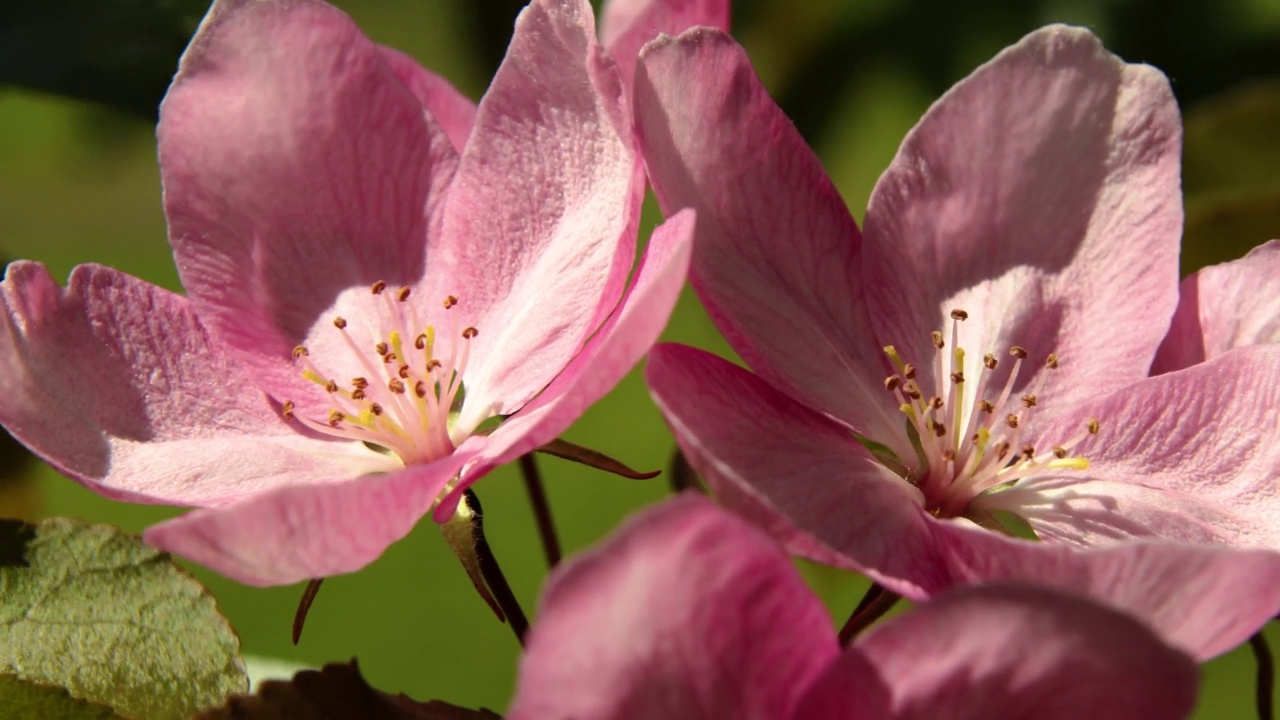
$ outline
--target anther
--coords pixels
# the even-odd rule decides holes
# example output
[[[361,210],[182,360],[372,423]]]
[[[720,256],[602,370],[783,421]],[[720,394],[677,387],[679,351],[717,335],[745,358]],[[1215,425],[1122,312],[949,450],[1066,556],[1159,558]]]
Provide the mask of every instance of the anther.
[[[351,382],[352,386],[357,389],[363,389],[367,388],[369,384],[368,380],[362,377],[354,377]]]
[[[383,408],[380,404],[376,403],[371,403],[369,410],[374,416],[381,416],[384,412]]]
[[[946,346],[943,338],[943,334],[939,331],[931,331],[931,340],[936,349],[941,349]]]
[[[426,369],[428,373],[434,370],[438,369],[442,367],[442,363],[437,359],[430,359],[426,365]]]
[[[1087,427],[1089,434],[1094,435],[1098,434],[1100,427],[1099,421],[1095,418],[1091,418],[1088,422]]]
[[[414,391],[418,398],[425,398],[427,393],[426,385],[424,381],[419,381],[415,382]]]
[[[375,350],[377,354],[381,356],[385,356],[389,351],[389,345],[385,342],[380,342],[375,345]]]
[[[383,360],[384,364],[390,364],[396,361],[398,356],[393,352],[388,352],[383,356]]]
[[[947,462],[954,461],[956,455],[955,451],[950,448],[945,448],[941,454],[942,459]]]
[[[281,410],[281,414],[284,419],[289,420],[294,419],[294,412],[295,404],[291,401],[287,401],[282,404]]]
[[[1036,406],[1038,399],[1035,394],[1029,394],[1021,396],[1021,401],[1024,406],[1028,408],[1032,408]]]
[[[966,381],[962,372],[954,372],[950,374],[951,381],[955,384],[962,384]]]
[[[372,285],[371,290],[372,294],[379,295],[386,289],[387,285],[386,281],[379,280]]]
[[[912,364],[908,363],[903,366],[902,370],[902,374],[904,378],[909,379],[914,379],[916,376],[916,367]]]
[[[993,354],[987,353],[983,358],[983,363],[986,368],[990,370],[994,370],[998,366],[998,361]]]
[[[331,393],[336,393],[339,388],[336,382],[332,380],[328,380],[325,387],[326,392]]]
[[[1045,367],[1049,369],[1057,369],[1059,366],[1059,356],[1055,353],[1051,353],[1046,359],[1045,363]]]
[[[458,298],[452,295],[448,295],[444,300],[443,305],[445,309],[450,309],[458,303]]]
[[[414,344],[415,348],[422,350],[426,347],[427,338],[426,334],[419,334],[415,340]]]
[[[949,316],[953,319],[962,321],[967,320],[968,316],[967,312],[961,309],[952,309]]]
[[[1010,414],[1006,416],[1005,420],[1005,424],[1011,428],[1017,428],[1019,424],[1019,417],[1015,414]]]
[[[946,428],[945,424],[935,422],[932,426],[932,430],[937,437],[943,437],[946,433]]]
[[[1066,449],[1060,446],[1055,446],[1052,450],[1054,456],[1059,459],[1065,458],[1067,453]]]
[[[1021,454],[1024,459],[1029,460],[1033,459],[1035,456],[1035,449],[1033,445],[1028,443],[1022,445],[1021,450]]]
[[[405,302],[410,297],[411,291],[409,287],[403,287],[399,289],[397,294],[397,298],[399,302]]]
[[[353,390],[351,396],[353,400],[362,400],[366,398],[366,394],[364,390],[356,388],[358,389]]]
[[[337,410],[333,410],[329,413],[328,420],[329,426],[335,428],[345,419],[345,415],[341,412]]]
[[[935,396],[930,400],[929,404],[932,408],[937,409],[941,409],[944,405],[943,399],[939,396]]]
[[[299,345],[292,350],[292,355],[295,359],[310,355],[309,352],[305,346]]]
[[[405,391],[404,383],[398,378],[391,378],[388,382],[388,388],[392,393],[399,394],[403,394]]]
[[[1012,346],[1009,351],[1010,355],[1019,359],[1026,359],[1028,355],[1027,351],[1023,348],[1019,346]]]
[[[469,326],[462,331],[462,337],[466,339],[472,339],[478,335],[478,331],[474,326]]]
[[[895,374],[884,379],[884,386],[887,391],[892,392],[897,390],[901,386],[902,380],[900,376]]]
[[[345,329],[347,326],[347,321],[340,316],[336,316],[333,321],[334,326],[340,329]]]
[[[987,400],[983,399],[978,402],[978,408],[983,412],[989,414],[993,412],[995,408],[994,404]]]
[[[410,373],[410,369],[408,365],[404,365],[402,364],[399,368],[397,373],[399,377],[403,379],[407,379]]]

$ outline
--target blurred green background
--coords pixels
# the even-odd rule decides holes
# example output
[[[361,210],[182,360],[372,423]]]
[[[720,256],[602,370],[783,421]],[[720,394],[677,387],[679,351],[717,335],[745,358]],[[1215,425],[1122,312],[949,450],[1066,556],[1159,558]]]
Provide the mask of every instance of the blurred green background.
[[[734,6],[734,33],[747,49],[766,84],[818,152],[858,219],[871,188],[907,130],[941,91],[1037,25],[1058,21],[1089,25],[1122,58],[1154,64],[1169,74],[1187,120],[1184,177],[1188,212],[1184,271],[1240,256],[1251,246],[1280,235],[1280,0],[1021,0],[996,4],[971,0],[744,0]],[[109,264],[170,288],[180,289],[165,239],[153,135],[154,111],[180,52],[205,9],[199,0],[56,0],[8,7],[0,24],[0,254],[43,260],[60,278],[82,261]],[[325,582],[298,647],[290,643],[290,624],[302,586],[266,590],[241,587],[197,568],[240,633],[247,653],[315,664],[357,656],[367,677],[379,688],[471,706],[505,707],[513,684],[518,647],[477,596],[429,520],[364,571]],[[403,49],[477,99],[500,58],[521,3],[510,0],[348,0],[340,2],[375,40]],[[582,548],[604,535],[630,511],[669,494],[664,480],[628,481],[545,457],[541,463],[566,551]],[[640,469],[666,468],[673,444],[636,373],[571,429],[566,439],[604,451]],[[175,511],[109,503],[39,465],[26,466],[10,451],[1,470],[12,479],[0,483],[0,515],[74,515],[139,530]],[[479,485],[491,543],[528,613],[532,614],[545,569],[524,490],[513,468],[504,468]],[[1198,718],[1238,718],[1252,715],[1254,663],[1245,649],[1208,664]],[[665,338],[729,352],[691,295],[686,293]],[[841,623],[865,587],[861,580],[806,566],[805,571]]]

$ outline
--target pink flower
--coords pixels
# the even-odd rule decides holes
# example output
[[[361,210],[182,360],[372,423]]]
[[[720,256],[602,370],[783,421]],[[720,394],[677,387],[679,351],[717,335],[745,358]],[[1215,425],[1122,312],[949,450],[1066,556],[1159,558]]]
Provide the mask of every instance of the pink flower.
[[[521,663],[517,691],[508,716],[514,720],[632,720],[678,718],[738,718],[756,720],[1019,718],[1186,718],[1195,701],[1196,669],[1190,658],[1168,647],[1137,621],[1077,597],[1031,586],[1000,585],[954,591],[870,630],[842,653],[822,604],[807,588],[780,548],[762,533],[698,496],[686,495],[639,514],[602,545],[559,568],[548,583]]]
[[[1184,279],[1180,286],[1180,299],[1168,332],[1156,355],[1152,369],[1153,375],[1189,367],[1217,357],[1234,348],[1251,345],[1280,343],[1280,240],[1273,240],[1254,249],[1244,258],[1204,269]]]
[[[80,266],[62,289],[37,262],[14,263],[0,288],[7,321],[0,336],[0,421],[66,475],[105,495],[134,502],[197,506],[198,510],[147,530],[145,540],[250,584],[279,584],[352,571],[370,562],[435,506],[447,518],[460,490],[494,467],[551,440],[634,365],[664,326],[685,275],[692,215],[679,215],[657,230],[629,289],[644,176],[636,155],[620,75],[594,38],[593,18],[586,0],[536,0],[520,16],[507,57],[478,107],[403,54],[373,45],[345,15],[324,3],[218,0],[189,46],[160,114],[159,155],[171,244],[188,297],[176,295],[105,267]]]
[[[1280,420],[1280,344],[1237,348],[1177,373],[1147,377],[1177,302],[1177,260],[1182,217],[1179,185],[1180,121],[1166,78],[1153,68],[1122,63],[1085,30],[1054,26],[1031,34],[959,83],[926,113],[874,189],[862,235],[817,160],[760,85],[740,47],[721,32],[695,31],[650,46],[641,59],[635,90],[638,124],[650,177],[664,211],[696,208],[699,226],[690,278],[713,319],[754,373],[689,347],[660,346],[651,355],[647,379],[680,444],[723,501],[777,534],[796,553],[864,572],[893,591],[918,600],[957,584],[1008,578],[1048,583],[1098,598],[1140,615],[1198,658],[1232,648],[1280,610]],[[1012,537],[1027,523],[1042,542]],[[1172,612],[1163,594],[1177,595],[1182,607]]]

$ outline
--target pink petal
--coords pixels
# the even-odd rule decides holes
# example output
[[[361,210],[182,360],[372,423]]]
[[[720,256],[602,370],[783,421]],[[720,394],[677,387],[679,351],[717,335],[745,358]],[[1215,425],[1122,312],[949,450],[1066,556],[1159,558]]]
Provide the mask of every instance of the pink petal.
[[[1083,477],[1113,484],[1133,484],[1114,499],[1089,500],[1094,484],[1086,483],[1075,489],[1065,484],[1074,478],[1065,473],[1053,495],[1061,508],[1080,509],[1114,502],[1128,512],[1119,522],[1137,523],[1145,532],[1173,539],[1215,541],[1280,551],[1280,419],[1280,344],[1240,348],[1180,372],[1145,379],[1081,407],[1048,432],[1061,436],[1074,431],[1090,416],[1102,420],[1099,435],[1084,442],[1078,451],[1091,462]],[[1055,520],[1057,532],[1071,533],[1071,516]],[[1088,515],[1106,531],[1106,512]],[[1038,486],[1031,483],[1025,492],[1034,493]]]
[[[816,157],[760,84],[742,48],[721,32],[694,29],[677,38],[660,40],[648,46],[641,59],[635,86],[637,123],[650,177],[664,213],[692,206],[699,214],[691,281],[719,329],[748,364],[767,381],[811,407],[832,414],[909,458],[913,455],[902,430],[901,414],[881,385],[888,367],[866,314],[860,271],[860,239],[856,226]]]
[[[876,579],[894,585],[895,591],[918,597],[921,589],[900,575],[882,576],[880,568],[911,568],[920,552],[928,552],[929,528],[917,500],[918,490],[891,474],[840,424],[795,402],[754,375],[711,354],[685,346],[660,343],[651,353],[645,376],[652,393],[691,464],[712,487],[721,502],[768,530],[794,552],[816,560],[864,570]]]
[[[854,647],[876,666],[891,691],[894,720],[955,720],[999,717],[1011,720],[1074,720],[1085,717],[1095,720],[1186,718],[1195,705],[1198,671],[1191,659],[1164,644],[1139,621],[1082,599],[1035,586],[1001,585],[954,591],[871,629]]]
[[[938,100],[907,138],[873,193],[865,222],[867,298],[879,341],[894,345],[930,377],[934,350],[928,333],[943,329],[950,343],[951,309],[963,308],[970,316],[960,327],[960,344],[975,358],[989,351],[1002,356],[1012,344],[1028,349],[1034,369],[1018,377],[1024,388],[1050,352],[1061,355],[1061,369],[1050,375],[1041,396],[1053,401],[1039,408],[1033,421],[1041,422],[1078,401],[1144,377],[1174,308],[1182,214],[1179,169],[1181,129],[1177,107],[1165,77],[1150,66],[1126,64],[1107,52],[1088,30],[1053,26],[1034,32],[973,73]],[[945,388],[949,358],[940,377]]]
[[[218,0],[194,37],[161,109],[159,152],[170,238],[183,283],[210,332],[254,363],[261,385],[283,396],[304,394],[305,386],[288,356],[343,291],[381,281],[410,286],[421,277],[441,198],[458,161],[448,139],[383,59],[383,54],[339,10],[312,0],[286,3]]]
[[[447,80],[424,68],[412,57],[393,48],[378,47],[383,59],[409,90],[419,101],[427,112],[446,134],[457,153],[462,152],[474,124],[476,109],[475,103],[456,89]]]
[[[601,41],[616,62],[626,83],[631,83],[640,50],[648,42],[657,38],[659,34],[676,35],[691,27],[706,26],[728,31],[730,18],[730,0],[607,0],[602,8],[600,26]]]
[[[783,552],[766,537],[701,497],[687,494],[635,516],[607,542],[562,566],[548,583],[521,662],[519,683],[509,718],[573,718],[583,720],[614,718],[785,718],[809,683],[839,652],[827,613],[798,576]]]
[[[436,511],[436,520],[443,522],[450,517],[463,490],[493,468],[506,463],[555,439],[590,406],[610,391],[650,348],[664,329],[684,284],[691,252],[694,216],[692,211],[681,211],[655,230],[637,269],[635,279],[620,302],[619,307],[568,366],[541,394],[493,432],[484,453],[473,466],[468,468],[452,494]]]
[[[0,288],[7,321],[0,336],[0,353],[7,371],[0,375],[0,421],[24,443],[63,472],[101,494],[134,501],[192,505],[219,503],[268,488],[308,481],[316,477],[342,477],[389,469],[397,463],[356,443],[327,442],[298,435],[286,425],[237,364],[213,347],[187,299],[109,268],[83,265],[73,270],[66,289],[60,288],[41,264],[30,262],[12,263]]]
[[[454,454],[427,465],[412,466],[398,471],[352,478],[315,478],[312,484],[278,488],[224,507],[197,510],[147,529],[143,536],[147,543],[206,566],[234,580],[254,586],[280,585],[355,571],[375,560],[388,546],[406,535],[437,499],[441,491],[482,442],[474,442]]]
[[[1191,366],[1240,346],[1280,342],[1280,240],[1273,240],[1254,249],[1242,259],[1202,269],[1182,281],[1180,301],[1171,326],[1152,365],[1152,374],[1159,374]]]
[[[636,226],[644,183],[622,107],[622,90],[616,71],[595,42],[592,12],[586,0],[537,0],[521,13],[506,57],[482,102],[445,211],[445,266],[431,269],[441,294],[452,293],[461,300],[457,310],[465,323],[478,329],[467,374],[467,401],[461,426],[490,413],[509,414],[517,410],[556,376],[616,305],[634,259]]]

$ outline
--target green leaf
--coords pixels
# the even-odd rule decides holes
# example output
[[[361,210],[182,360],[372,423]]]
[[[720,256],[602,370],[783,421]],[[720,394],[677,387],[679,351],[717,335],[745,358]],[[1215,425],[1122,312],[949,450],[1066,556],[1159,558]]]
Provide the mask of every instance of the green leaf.
[[[0,557],[24,557],[29,566],[0,567],[0,673],[29,683],[65,689],[71,697],[102,704],[123,716],[152,719],[187,718],[194,712],[223,702],[225,698],[248,687],[238,639],[206,589],[174,564],[169,556],[112,527],[87,525],[73,519],[57,518],[30,527],[34,533],[0,532]],[[0,696],[0,707],[9,704]]]
[[[336,663],[327,664],[320,670],[305,670],[297,673],[291,681],[270,680],[262,683],[256,695],[242,695],[231,698],[223,707],[208,710],[198,715],[196,720],[274,720],[278,718],[295,718],[299,720],[320,720],[324,718],[362,718],[370,720],[501,720],[501,716],[486,709],[472,710],[436,700],[420,703],[402,695],[395,696],[373,689],[361,675],[355,659],[346,664]]]
[[[35,717],[44,720],[116,720],[121,717],[108,707],[72,697],[62,688],[25,682],[11,675],[0,675],[0,720],[28,720]]]

